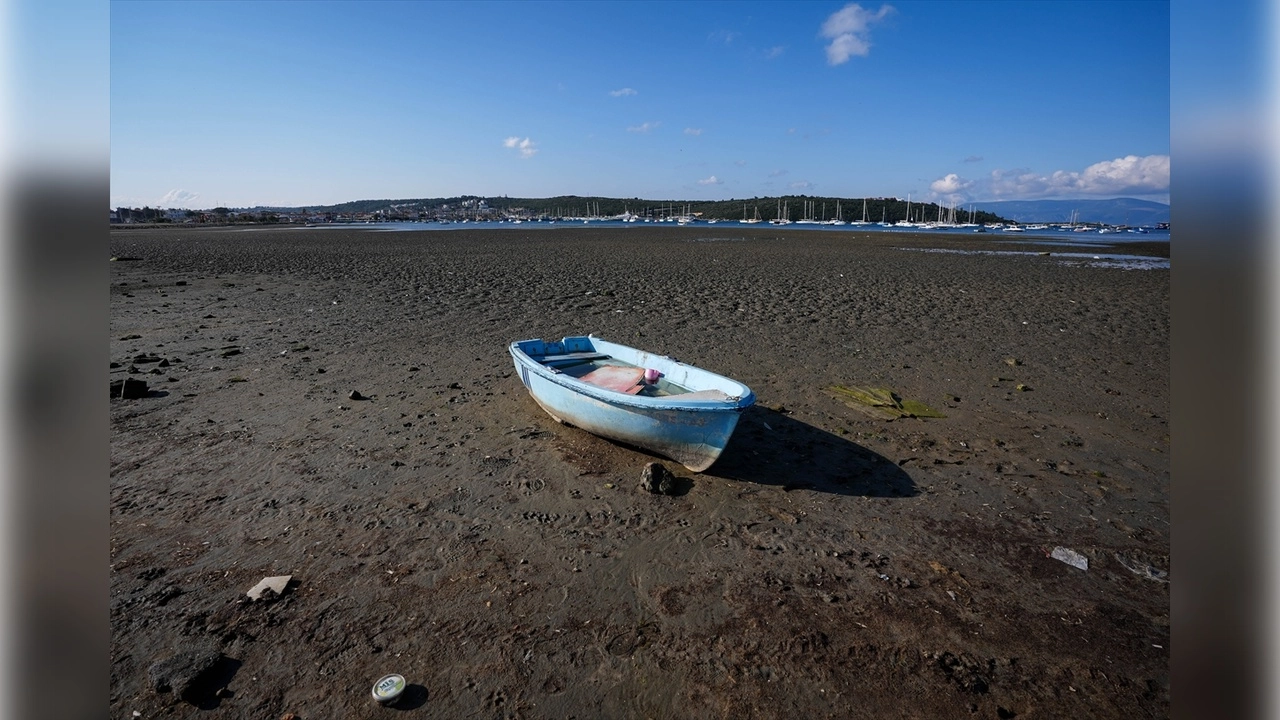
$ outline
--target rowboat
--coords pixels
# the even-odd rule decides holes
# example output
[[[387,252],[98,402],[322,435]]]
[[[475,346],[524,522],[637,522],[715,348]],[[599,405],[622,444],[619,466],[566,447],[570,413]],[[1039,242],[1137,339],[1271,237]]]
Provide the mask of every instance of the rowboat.
[[[755,395],[745,384],[677,360],[590,336],[569,336],[553,343],[535,339],[512,342],[509,348],[517,373],[535,401],[557,422],[578,427],[590,433],[666,456],[698,473],[710,467],[725,449],[743,411],[754,403]]]

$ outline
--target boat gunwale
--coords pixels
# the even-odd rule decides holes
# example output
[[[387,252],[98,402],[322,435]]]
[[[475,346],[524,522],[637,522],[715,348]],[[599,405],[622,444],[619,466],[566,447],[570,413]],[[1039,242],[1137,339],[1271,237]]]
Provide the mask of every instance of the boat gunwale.
[[[667,410],[697,412],[741,412],[755,403],[755,396],[748,386],[731,378],[663,356],[655,356],[677,365],[683,366],[731,383],[745,390],[744,394],[737,396],[729,395],[724,399],[697,399],[681,400],[679,395],[672,395],[655,397],[631,395],[597,387],[566,374],[553,372],[518,346],[531,340],[523,340],[510,343],[509,352],[520,365],[529,369],[543,379],[571,391],[611,405],[626,407],[641,411],[660,411]],[[592,336],[585,336],[592,340],[600,340],[638,352],[647,352]],[[544,343],[539,337],[532,339]]]

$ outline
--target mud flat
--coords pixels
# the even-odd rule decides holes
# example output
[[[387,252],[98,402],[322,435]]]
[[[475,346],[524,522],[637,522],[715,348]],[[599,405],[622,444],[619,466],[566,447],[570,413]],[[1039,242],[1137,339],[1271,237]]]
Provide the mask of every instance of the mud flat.
[[[990,239],[755,229],[634,227],[378,233],[344,229],[169,228],[111,234],[111,378],[147,381],[145,397],[111,401],[111,716],[190,717],[193,703],[209,717],[388,717],[369,695],[378,678],[398,672],[409,682],[401,707],[437,717],[1162,717],[1169,709],[1169,271],[1093,267],[1046,255],[927,253],[912,248],[1039,249]],[[676,496],[651,495],[638,486],[648,455],[554,423],[522,389],[505,350],[511,340],[590,333],[674,356],[749,384],[758,397],[718,464],[698,475],[666,461],[679,477]],[[830,387],[884,388],[946,416],[882,420]],[[215,659],[186,697],[155,690],[157,668],[195,647]],[[244,594],[264,576],[293,575],[284,595],[251,603]],[[1168,253],[1158,245],[1125,252]]]

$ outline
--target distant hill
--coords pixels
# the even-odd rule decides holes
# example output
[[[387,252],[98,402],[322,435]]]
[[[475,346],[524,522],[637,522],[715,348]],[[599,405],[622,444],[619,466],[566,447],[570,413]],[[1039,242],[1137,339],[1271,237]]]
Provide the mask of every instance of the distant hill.
[[[522,217],[615,217],[624,213],[656,218],[688,213],[696,217],[732,221],[752,217],[769,220],[784,216],[794,221],[810,218],[819,220],[836,219],[851,221],[862,219],[864,210],[867,221],[892,223],[906,219],[910,209],[911,219],[928,221],[944,218],[949,209],[933,203],[912,202],[898,198],[846,198],[800,195],[743,198],[717,201],[701,200],[662,200],[581,196],[560,196],[544,198],[485,197],[470,195],[447,198],[379,199],[351,201],[333,205],[301,208],[261,207],[248,208],[253,212],[298,212],[346,214],[375,214],[387,220],[408,219]],[[979,208],[974,220],[982,224],[1010,220]],[[956,220],[969,221],[969,208],[956,208]]]
[[[1077,222],[1135,226],[1152,225],[1170,220],[1170,205],[1130,198],[1118,198],[1103,200],[1048,200],[981,202],[969,203],[980,211],[986,211],[1022,223],[1070,222],[1074,210]]]

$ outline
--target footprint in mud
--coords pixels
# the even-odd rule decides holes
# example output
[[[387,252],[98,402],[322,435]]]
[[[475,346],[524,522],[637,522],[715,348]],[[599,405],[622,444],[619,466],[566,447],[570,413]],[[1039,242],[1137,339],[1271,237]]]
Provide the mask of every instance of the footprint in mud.
[[[549,676],[542,686],[542,689],[545,694],[552,695],[564,691],[565,685],[564,681],[555,676]]]
[[[500,690],[490,692],[486,699],[486,707],[497,709],[504,707],[506,705],[507,699],[504,691]]]
[[[446,564],[454,563],[461,559],[465,554],[467,550],[457,545],[451,544],[438,548],[437,554],[442,560]]]
[[[626,657],[631,655],[637,650],[647,644],[651,636],[657,633],[656,627],[651,624],[644,624],[633,629],[622,632],[609,641],[607,647],[608,653],[618,657]]]
[[[544,489],[546,484],[544,480],[537,478],[532,479],[528,478],[520,478],[518,485],[519,488],[524,495],[529,496],[541,491]]]

